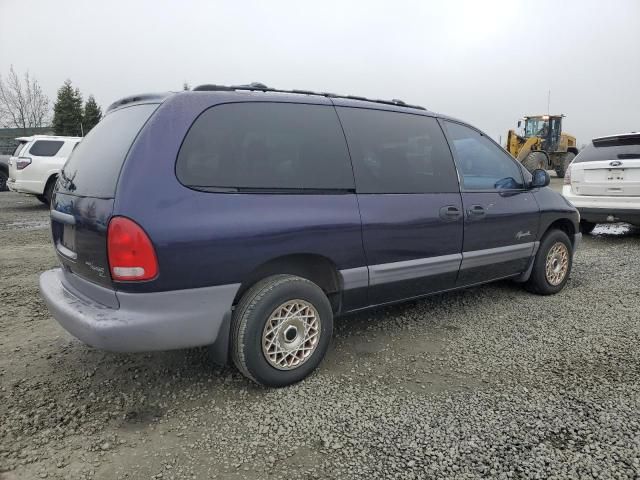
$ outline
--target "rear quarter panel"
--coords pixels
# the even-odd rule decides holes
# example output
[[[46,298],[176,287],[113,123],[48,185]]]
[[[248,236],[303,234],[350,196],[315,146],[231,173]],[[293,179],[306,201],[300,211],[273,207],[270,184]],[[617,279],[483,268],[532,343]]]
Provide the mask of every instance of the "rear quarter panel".
[[[196,117],[207,108],[218,103],[211,94],[191,94],[174,96],[161,105],[137,138],[121,173],[116,193],[114,215],[122,215],[133,219],[148,233],[156,249],[160,273],[157,279],[146,283],[122,283],[116,288],[127,291],[165,291],[242,282],[251,271],[267,261],[288,254],[308,253],[326,256],[339,270],[365,266],[358,206],[355,194],[308,195],[208,193],[192,190],[180,184],[175,176],[175,163],[182,140]]]

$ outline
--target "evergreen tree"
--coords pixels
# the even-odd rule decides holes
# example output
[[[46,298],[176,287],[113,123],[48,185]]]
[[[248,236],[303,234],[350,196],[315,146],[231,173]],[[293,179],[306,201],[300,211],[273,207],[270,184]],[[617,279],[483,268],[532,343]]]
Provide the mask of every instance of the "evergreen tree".
[[[83,113],[82,96],[78,88],[73,88],[70,80],[66,80],[63,85],[58,91],[56,102],[54,106],[53,128],[56,135],[71,136],[81,136],[82,132],[81,124],[83,120]]]
[[[94,96],[90,95],[87,100],[84,107],[83,120],[82,125],[83,123],[84,136],[100,121],[102,117],[102,113],[101,109],[96,102]]]

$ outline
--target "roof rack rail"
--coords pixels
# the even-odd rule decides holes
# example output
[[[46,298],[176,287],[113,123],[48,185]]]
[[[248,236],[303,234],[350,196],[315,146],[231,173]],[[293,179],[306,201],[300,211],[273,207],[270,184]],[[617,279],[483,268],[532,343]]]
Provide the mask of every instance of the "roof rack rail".
[[[192,91],[237,91],[241,90],[283,93],[323,96],[329,98],[340,98],[354,100],[373,102],[387,105],[398,106],[422,110],[428,110],[421,106],[408,104],[402,100],[396,99],[389,100],[375,99],[371,99],[366,97],[351,95],[342,95],[326,92],[316,92],[308,90],[295,89],[289,90],[271,88],[260,82],[254,82],[244,85],[233,85],[229,86],[212,84],[204,84],[193,88]]]

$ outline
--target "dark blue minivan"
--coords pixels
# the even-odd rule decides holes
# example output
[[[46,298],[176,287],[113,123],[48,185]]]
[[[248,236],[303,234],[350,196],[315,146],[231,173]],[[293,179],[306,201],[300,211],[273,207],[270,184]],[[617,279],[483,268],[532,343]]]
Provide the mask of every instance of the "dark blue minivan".
[[[549,187],[549,175],[541,169],[531,175],[487,135],[466,123],[394,100],[385,101],[302,91],[280,91],[256,84],[230,87],[207,85],[182,93],[131,96],[112,104],[103,120],[81,142],[62,170],[51,206],[51,224],[54,246],[62,267],[41,274],[40,289],[54,318],[70,333],[92,346],[122,352],[161,350],[210,345],[215,359],[222,363],[231,359],[243,374],[262,385],[283,386],[301,380],[319,365],[329,345],[336,315],[510,277],[537,294],[554,294],[563,288],[569,276],[574,251],[580,240],[578,211]]]

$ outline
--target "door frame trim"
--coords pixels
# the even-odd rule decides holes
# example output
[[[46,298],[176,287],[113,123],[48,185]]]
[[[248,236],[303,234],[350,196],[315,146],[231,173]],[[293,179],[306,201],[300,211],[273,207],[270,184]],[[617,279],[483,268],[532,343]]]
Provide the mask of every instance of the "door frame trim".
[[[536,253],[538,242],[528,242],[518,244],[433,257],[421,258],[404,261],[379,264],[340,270],[343,282],[343,289],[347,290],[428,277],[510,261],[534,257]]]
[[[524,258],[530,258],[533,254],[534,247],[536,242],[525,243],[500,247],[495,248],[478,250],[466,252],[462,254],[463,258],[461,266],[461,270],[470,269],[494,264],[507,262]]]
[[[458,253],[441,256],[422,258],[412,260],[373,265],[369,267],[370,282],[370,286],[391,283],[419,278],[444,274],[458,271],[462,260],[462,254]]]

